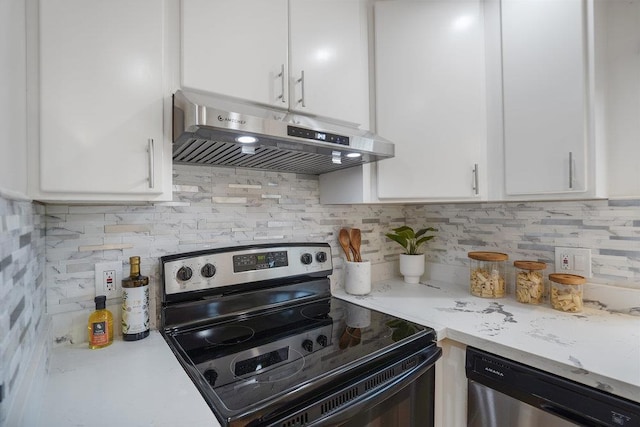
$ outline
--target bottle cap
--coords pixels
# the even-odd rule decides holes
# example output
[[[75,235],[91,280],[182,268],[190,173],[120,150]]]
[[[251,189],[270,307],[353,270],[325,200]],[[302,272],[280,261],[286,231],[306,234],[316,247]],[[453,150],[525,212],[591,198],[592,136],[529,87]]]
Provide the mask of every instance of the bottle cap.
[[[101,296],[96,296],[94,300],[95,301],[96,309],[97,310],[105,309],[106,307],[106,296],[104,295],[99,295]]]

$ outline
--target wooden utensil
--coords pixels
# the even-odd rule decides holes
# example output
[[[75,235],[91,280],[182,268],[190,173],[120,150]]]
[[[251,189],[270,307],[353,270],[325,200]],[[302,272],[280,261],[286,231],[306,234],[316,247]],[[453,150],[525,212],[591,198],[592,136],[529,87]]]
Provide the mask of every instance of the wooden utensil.
[[[361,340],[361,329],[359,328],[354,328],[352,331],[351,336],[350,343],[349,341],[349,346],[354,346],[359,344]]]
[[[354,253],[354,262],[362,262],[360,251],[361,243],[361,230],[356,228],[352,228],[349,234],[351,247]]]
[[[340,229],[339,234],[339,242],[345,253],[347,260],[347,261],[351,262],[350,249],[350,237],[349,232],[345,229]]]
[[[351,337],[352,329],[353,328],[347,327],[341,336],[339,340],[339,347],[340,349],[344,349],[348,347],[351,341]]]

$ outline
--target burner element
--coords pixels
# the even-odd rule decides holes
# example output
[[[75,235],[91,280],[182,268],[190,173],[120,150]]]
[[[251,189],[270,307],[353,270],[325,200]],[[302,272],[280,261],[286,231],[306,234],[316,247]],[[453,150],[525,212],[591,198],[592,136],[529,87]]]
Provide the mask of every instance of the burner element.
[[[198,332],[197,335],[210,345],[235,345],[249,340],[254,337],[255,332],[252,328],[242,325],[229,325],[227,326],[219,326]]]

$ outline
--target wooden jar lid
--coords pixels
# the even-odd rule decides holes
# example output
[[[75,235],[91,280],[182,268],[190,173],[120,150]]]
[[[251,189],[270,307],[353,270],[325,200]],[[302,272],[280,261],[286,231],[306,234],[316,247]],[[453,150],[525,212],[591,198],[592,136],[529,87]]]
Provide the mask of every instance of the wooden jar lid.
[[[546,269],[547,266],[545,262],[519,260],[518,260],[513,263],[515,267],[520,269],[527,270],[542,270]]]
[[[484,261],[494,262],[499,261],[504,261],[508,260],[508,255],[503,253],[495,252],[488,252],[478,251],[476,252],[469,252],[468,257],[475,260]]]
[[[581,285],[586,283],[586,278],[582,276],[578,275],[558,273],[549,274],[549,280],[560,284],[567,285]]]

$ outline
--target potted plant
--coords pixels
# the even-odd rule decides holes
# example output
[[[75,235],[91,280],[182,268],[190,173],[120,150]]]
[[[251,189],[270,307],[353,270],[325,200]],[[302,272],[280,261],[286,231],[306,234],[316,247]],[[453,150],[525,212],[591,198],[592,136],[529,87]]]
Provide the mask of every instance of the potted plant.
[[[410,227],[404,226],[393,229],[393,233],[385,233],[386,237],[398,243],[405,249],[405,253],[400,254],[400,272],[404,277],[405,282],[414,284],[419,283],[420,278],[424,272],[425,264],[424,255],[420,250],[421,246],[436,236],[432,235],[426,235],[427,232],[433,232],[438,231],[434,228],[430,227],[421,229],[416,232]]]

